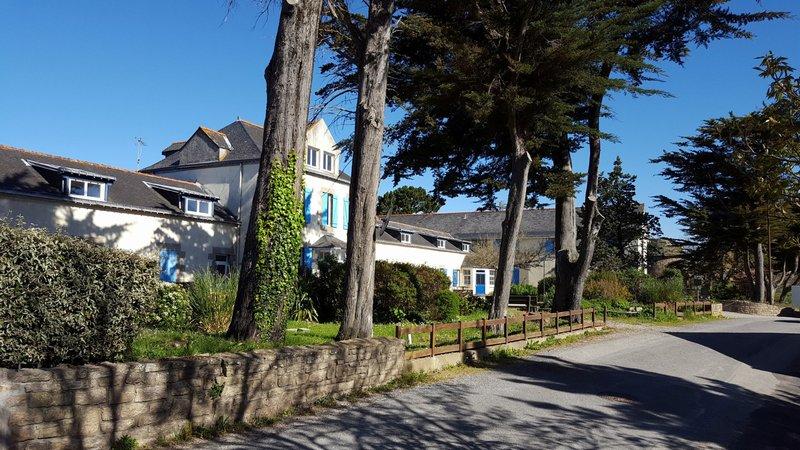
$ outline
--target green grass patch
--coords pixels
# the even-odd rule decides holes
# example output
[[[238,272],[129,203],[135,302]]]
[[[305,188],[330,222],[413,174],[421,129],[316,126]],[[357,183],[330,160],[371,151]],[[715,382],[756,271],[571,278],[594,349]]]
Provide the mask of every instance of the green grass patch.
[[[674,325],[710,322],[724,319],[724,317],[716,317],[709,314],[696,314],[691,311],[686,311],[682,317],[674,315],[676,314],[659,312],[654,318],[651,312],[645,311],[636,316],[615,316],[609,320],[623,323],[637,325]]]

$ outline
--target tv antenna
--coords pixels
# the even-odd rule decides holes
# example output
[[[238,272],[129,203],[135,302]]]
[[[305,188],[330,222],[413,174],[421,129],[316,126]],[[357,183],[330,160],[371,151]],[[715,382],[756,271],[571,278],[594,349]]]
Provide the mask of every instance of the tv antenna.
[[[143,140],[142,138],[138,137],[134,137],[135,144],[137,151],[136,169],[138,172],[139,168],[142,154],[142,148],[147,145]]]

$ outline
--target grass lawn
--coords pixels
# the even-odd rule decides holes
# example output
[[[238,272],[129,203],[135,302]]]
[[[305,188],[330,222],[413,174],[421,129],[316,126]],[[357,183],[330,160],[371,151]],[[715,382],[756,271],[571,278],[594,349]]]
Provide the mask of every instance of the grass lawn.
[[[722,317],[714,317],[710,315],[692,314],[685,314],[682,318],[672,314],[666,314],[660,313],[654,318],[651,313],[643,313],[637,316],[623,316],[619,315],[609,316],[608,320],[611,321],[637,325],[673,325],[697,323],[707,322],[725,319]]]
[[[240,342],[227,339],[222,335],[213,335],[192,331],[178,331],[147,329],[141,332],[134,341],[130,356],[130,360],[144,360],[170,357],[227,352],[241,352],[264,348],[275,348],[273,344],[259,341],[251,342]],[[289,346],[300,345],[316,345],[328,343],[334,340],[339,328],[339,323],[318,323],[289,321],[285,344]],[[374,324],[374,337],[395,337],[395,324]],[[460,318],[457,320],[475,320],[486,317],[486,312],[478,312]],[[414,336],[415,347],[427,345],[427,335]],[[437,333],[437,339],[441,338]]]

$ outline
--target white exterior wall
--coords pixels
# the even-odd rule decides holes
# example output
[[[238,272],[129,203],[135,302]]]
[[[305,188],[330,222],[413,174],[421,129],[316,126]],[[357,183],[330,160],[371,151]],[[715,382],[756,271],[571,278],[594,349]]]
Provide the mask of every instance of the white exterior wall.
[[[233,224],[188,220],[176,217],[152,215],[107,209],[85,207],[30,197],[2,196],[0,200],[0,216],[12,220],[20,216],[27,223],[54,231],[60,229],[69,235],[86,237],[98,243],[111,247],[157,258],[159,252],[165,245],[178,244],[182,256],[179,261],[178,281],[191,281],[191,272],[204,269],[210,266],[215,247],[222,249],[236,249],[237,226]]]
[[[399,244],[391,244],[380,242],[376,242],[376,260],[401,263],[408,263],[418,265],[422,265],[444,270],[449,278],[452,280],[453,270],[460,270],[464,260],[466,253],[453,251],[445,251],[412,246]]]

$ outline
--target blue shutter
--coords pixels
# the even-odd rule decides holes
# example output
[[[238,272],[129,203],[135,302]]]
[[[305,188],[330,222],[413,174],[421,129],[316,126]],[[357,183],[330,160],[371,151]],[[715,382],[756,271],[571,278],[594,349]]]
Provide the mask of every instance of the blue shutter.
[[[520,270],[518,267],[514,267],[513,271],[512,280],[512,284],[515,285],[519,285],[520,283]]]
[[[303,246],[303,267],[310,269],[312,268],[313,264],[313,257],[312,248]]]
[[[309,187],[305,189],[304,205],[305,223],[307,224],[311,223],[311,209],[312,191]]]
[[[343,227],[346,231],[347,230],[349,225],[349,199],[344,199],[343,202]]]
[[[458,287],[460,272],[458,269],[453,269],[452,274],[452,286],[454,287]]]
[[[331,226],[335,229],[338,225],[338,200],[336,196],[332,194],[332,221]]]
[[[178,253],[176,250],[168,249],[162,249],[160,252],[160,280],[168,282],[175,283],[177,280]]]
[[[323,192],[322,195],[322,212],[321,210],[322,218],[322,225],[326,226],[329,225],[328,220],[328,197],[330,194]]]

